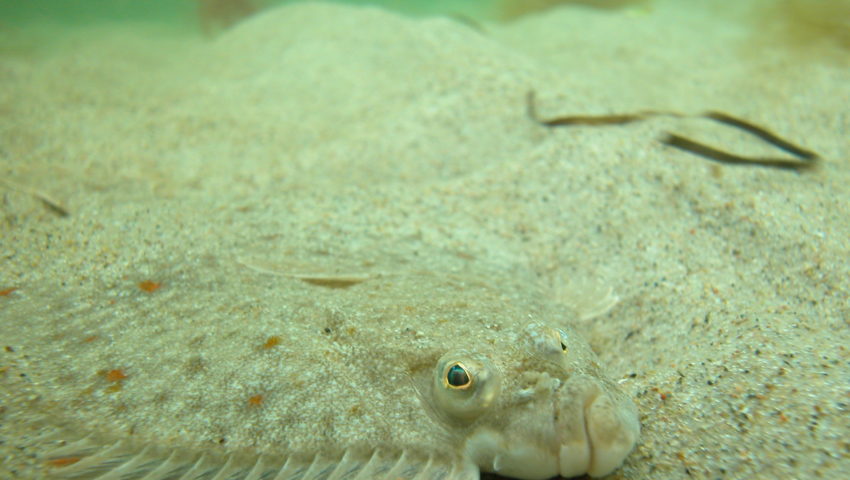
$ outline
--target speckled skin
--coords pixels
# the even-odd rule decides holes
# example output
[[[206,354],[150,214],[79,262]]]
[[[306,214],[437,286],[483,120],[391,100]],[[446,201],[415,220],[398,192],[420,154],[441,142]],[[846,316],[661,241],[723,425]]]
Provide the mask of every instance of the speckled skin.
[[[414,264],[374,247],[365,252],[339,252],[340,265],[350,270],[360,264],[363,281],[342,288],[314,284],[292,276],[284,257],[272,252],[247,260],[185,255],[177,266],[163,268],[153,277],[160,287],[146,292],[133,278],[111,284],[100,279],[81,279],[36,293],[34,287],[5,305],[9,328],[2,342],[16,345],[32,391],[44,397],[45,413],[63,417],[63,423],[78,432],[95,432],[107,439],[131,438],[135,443],[269,454],[284,458],[293,452],[310,459],[317,451],[334,458],[351,449],[368,454],[377,448],[423,456],[436,455],[445,463],[484,463],[485,470],[495,470],[491,460],[469,459],[466,440],[477,431],[522,427],[512,434],[543,445],[557,458],[558,440],[549,433],[556,430],[551,394],[540,391],[539,377],[592,381],[624,409],[627,418],[636,419],[634,408],[601,373],[591,349],[567,325],[566,312],[553,307],[540,293],[531,277],[519,270],[497,269],[450,252],[418,251],[428,261]],[[434,405],[431,381],[438,358],[453,350],[484,355],[494,364],[502,389],[493,408],[470,421],[455,421]],[[531,323],[545,323],[563,331],[563,349],[552,362],[526,328]],[[332,275],[326,268],[335,258],[302,250],[288,257],[301,276],[314,264],[310,273]],[[593,399],[566,389],[562,401],[583,405]],[[563,419],[572,413],[559,406]]]

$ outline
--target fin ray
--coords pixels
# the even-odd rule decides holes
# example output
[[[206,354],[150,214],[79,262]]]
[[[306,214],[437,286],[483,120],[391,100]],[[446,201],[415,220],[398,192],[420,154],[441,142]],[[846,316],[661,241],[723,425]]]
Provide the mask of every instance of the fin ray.
[[[99,444],[89,436],[78,441],[61,446],[50,453],[47,457],[54,468],[50,473],[53,478],[80,480],[474,480],[478,478],[478,468],[456,462],[446,463],[434,455],[423,455],[408,450],[390,451],[378,448],[368,452],[361,449],[347,448],[340,456],[318,453],[312,456],[293,455],[277,457],[244,453],[218,454],[214,452],[195,452],[185,449],[169,449],[148,445],[137,448],[122,440],[108,445]]]

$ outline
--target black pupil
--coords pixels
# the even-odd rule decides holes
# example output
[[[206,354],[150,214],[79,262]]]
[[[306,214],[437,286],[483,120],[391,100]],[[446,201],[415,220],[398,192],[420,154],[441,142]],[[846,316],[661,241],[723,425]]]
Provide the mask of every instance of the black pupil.
[[[470,383],[470,379],[468,374],[464,368],[457,364],[455,364],[448,370],[447,375],[447,380],[448,384],[454,387],[461,387],[466,385]]]

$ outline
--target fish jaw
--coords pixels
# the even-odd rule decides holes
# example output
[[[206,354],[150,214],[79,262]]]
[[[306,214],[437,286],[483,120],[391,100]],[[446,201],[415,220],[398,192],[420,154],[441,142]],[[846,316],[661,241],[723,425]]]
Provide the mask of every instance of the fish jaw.
[[[542,402],[530,402],[520,407],[528,410],[528,415],[519,415],[518,420],[501,429],[481,428],[470,435],[465,445],[466,455],[476,463],[482,471],[524,480],[541,480],[558,476],[571,477],[587,474],[595,478],[607,475],[619,467],[637,442],[640,429],[636,410],[632,402],[617,392],[608,390],[607,385],[586,376],[578,376],[554,387],[554,395]],[[553,411],[548,427],[529,419],[540,416],[533,410],[549,409]]]
[[[608,474],[620,466],[638,441],[640,429],[637,411],[632,401],[616,391],[610,391],[605,385],[588,377],[581,376],[570,379],[562,388],[558,400],[557,430],[560,436],[559,461],[559,474],[567,478],[587,473],[592,477],[600,477]]]

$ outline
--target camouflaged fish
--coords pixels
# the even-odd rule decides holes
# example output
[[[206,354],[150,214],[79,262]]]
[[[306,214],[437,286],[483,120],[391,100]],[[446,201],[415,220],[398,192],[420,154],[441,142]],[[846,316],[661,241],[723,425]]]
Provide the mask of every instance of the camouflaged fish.
[[[379,271],[374,262],[348,259],[361,272],[303,270],[314,263],[301,252],[298,266],[262,265],[256,260],[226,260],[188,254],[178,262],[151,266],[159,275],[153,283],[124,278],[85,280],[83,286],[56,285],[36,293],[34,286],[23,288],[2,305],[9,327],[1,340],[15,346],[28,386],[39,397],[44,463],[59,478],[172,480],[395,479],[472,480],[485,471],[516,479],[606,475],[617,468],[635,445],[640,431],[635,407],[601,372],[592,351],[567,324],[561,313],[520,273],[485,268],[459,256],[429,254],[427,266],[402,265],[404,273]]]

